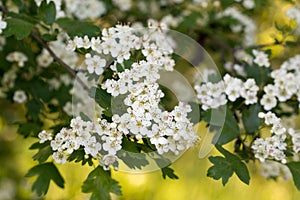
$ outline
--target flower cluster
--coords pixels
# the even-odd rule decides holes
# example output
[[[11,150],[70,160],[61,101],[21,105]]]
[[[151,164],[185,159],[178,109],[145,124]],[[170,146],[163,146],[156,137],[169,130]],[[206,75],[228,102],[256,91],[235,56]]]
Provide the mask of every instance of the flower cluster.
[[[270,63],[268,57],[268,56],[265,52],[256,50],[255,49],[252,51],[254,56],[255,56],[255,59],[252,61],[261,67],[265,66],[266,67],[270,67]]]
[[[284,152],[285,149],[286,151],[287,145],[285,141],[287,137],[287,131],[285,127],[281,124],[281,119],[277,117],[274,113],[270,112],[266,113],[266,114],[261,112],[259,115],[260,118],[264,119],[264,123],[268,126],[271,126],[271,130],[272,136],[270,137],[264,138],[266,139],[260,138],[256,139],[251,147],[256,158],[258,158],[261,162],[265,162],[266,159],[274,159],[283,163],[286,163],[286,156]]]
[[[81,20],[90,19],[96,19],[96,18],[101,16],[106,13],[106,9],[105,5],[102,1],[94,0],[83,0],[85,1],[77,0],[47,0],[47,4],[48,3],[52,1],[55,3],[56,9],[56,18],[64,17],[69,16],[74,16],[79,19]],[[38,7],[39,6],[41,5],[42,0],[34,0]]]
[[[217,83],[212,83],[210,82],[199,85],[195,85],[195,89],[197,93],[197,97],[201,105],[203,110],[206,110],[212,108],[217,108],[221,106],[227,104],[228,100],[232,102],[236,101],[237,99],[241,97],[245,99],[245,104],[248,105],[258,102],[257,93],[259,89],[256,84],[254,79],[248,79],[245,83],[240,79],[229,76],[231,75],[226,74],[223,79],[224,80]]]
[[[257,29],[255,24],[252,19],[251,19],[247,16],[243,14],[235,7],[230,7],[218,15],[218,18],[221,18],[227,16],[231,17],[237,20],[241,23],[237,25],[232,25],[231,28],[233,32],[242,32],[243,30],[244,36],[244,41],[245,45],[250,45],[254,44],[255,40],[255,35],[256,29]]]
[[[55,137],[51,142],[51,146],[54,151],[53,158],[59,163],[65,163],[67,158],[73,151],[83,147],[86,155],[90,155],[94,158],[100,157],[100,163],[106,170],[111,165],[116,167],[118,162],[117,154],[122,148],[122,141],[123,137],[134,137],[137,141],[147,137],[156,148],[157,152],[161,155],[168,152],[172,152],[176,155],[194,145],[200,138],[194,134],[193,126],[188,117],[188,113],[191,112],[191,108],[188,104],[181,102],[170,111],[164,111],[159,103],[164,94],[159,88],[159,84],[157,82],[160,77],[159,70],[172,71],[176,63],[171,57],[173,50],[173,41],[163,32],[157,28],[153,28],[134,31],[133,28],[126,25],[119,25],[108,29],[103,29],[101,38],[76,37],[72,40],[68,42],[68,49],[73,51],[77,48],[82,48],[89,49],[90,53],[85,54],[85,61],[83,62],[87,69],[88,74],[94,73],[99,76],[106,68],[106,62],[105,57],[110,56],[115,60],[109,67],[114,71],[116,78],[108,79],[103,82],[101,87],[114,98],[121,98],[124,108],[119,108],[112,103],[112,109],[116,114],[113,115],[110,123],[106,119],[98,118],[98,122],[84,122],[78,117],[71,121],[71,129],[63,128]],[[131,57],[131,50],[140,51],[144,58],[126,67],[123,62]],[[50,138],[46,135],[41,141]],[[41,136],[46,134],[40,133]],[[142,32],[144,35],[140,36]]]
[[[73,15],[79,19],[82,20],[90,18],[91,19],[95,19],[101,16],[106,13],[106,9],[105,5],[102,1],[96,0],[83,0],[85,1],[79,0],[65,0],[66,7],[65,10],[68,16]]]
[[[272,178],[276,178],[280,176],[281,177],[285,180],[287,181],[291,179],[292,175],[289,169],[286,165],[279,163],[280,162],[270,161],[269,160],[262,163],[260,174],[264,177],[268,179]]]
[[[291,19],[296,21],[299,27],[300,25],[300,9],[296,7],[292,7],[290,8],[286,11],[286,15]]]
[[[121,11],[127,11],[131,9],[132,5],[132,0],[112,0],[113,4],[118,7]]]
[[[295,154],[296,152],[296,154],[300,152],[300,132],[293,130],[295,129],[290,128],[289,127],[288,132],[291,137],[292,142],[293,146],[293,150]]]
[[[265,93],[262,98],[260,102],[264,107],[264,109],[268,111],[275,107],[276,107],[278,101],[280,102],[284,102],[290,99],[295,95],[298,97],[298,101],[300,101],[300,89],[299,85],[297,81],[300,77],[300,68],[299,70],[300,62],[300,56],[298,55],[294,57],[283,63],[280,68],[273,71],[272,70],[271,76],[274,80],[274,84],[269,84],[264,87],[264,91]]]
[[[16,62],[19,67],[24,67],[25,62],[29,59],[27,57],[24,53],[16,51],[15,52],[9,53],[6,58],[7,61],[12,62]]]

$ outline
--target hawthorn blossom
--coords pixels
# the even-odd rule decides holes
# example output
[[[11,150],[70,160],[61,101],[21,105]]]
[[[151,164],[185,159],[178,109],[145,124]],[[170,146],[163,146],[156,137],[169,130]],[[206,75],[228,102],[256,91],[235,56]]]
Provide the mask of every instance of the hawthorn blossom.
[[[0,35],[7,26],[7,22],[2,19],[2,12],[0,12]]]
[[[255,57],[256,58],[252,61],[255,63],[259,66],[261,67],[265,66],[263,67],[270,67],[270,64],[268,56],[265,52],[256,50],[254,49],[252,52]]]
[[[14,94],[13,99],[14,101],[20,104],[24,103],[27,99],[27,97],[24,91],[22,90],[17,90]]]

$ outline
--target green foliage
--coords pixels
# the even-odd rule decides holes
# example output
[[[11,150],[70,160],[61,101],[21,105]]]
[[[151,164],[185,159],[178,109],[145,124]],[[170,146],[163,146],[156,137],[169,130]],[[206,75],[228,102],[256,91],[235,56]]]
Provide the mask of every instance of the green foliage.
[[[111,200],[110,193],[113,193],[117,195],[121,195],[121,189],[119,185],[118,186],[118,182],[111,178],[111,176],[110,171],[105,171],[102,166],[97,166],[88,176],[86,180],[84,182],[82,186],[82,192],[87,193],[92,193],[90,199],[93,200]]]
[[[292,174],[294,183],[298,190],[300,190],[300,162],[290,162],[286,164],[287,166],[290,170]]]
[[[81,162],[82,165],[85,165],[87,162],[89,166],[92,166],[93,164],[92,158],[90,157],[86,158],[85,156],[85,152],[84,149],[79,149],[77,150],[72,152],[72,153],[68,158],[67,160],[71,162],[71,161],[75,161],[75,163]]]
[[[47,193],[49,186],[51,180],[55,182],[56,185],[62,188],[64,188],[64,180],[62,176],[60,174],[58,170],[54,164],[50,162],[46,163],[45,163],[37,165],[30,169],[26,175],[26,177],[38,176],[37,177],[37,178],[33,184],[32,186],[32,190],[36,192],[39,196],[44,195]]]
[[[96,26],[91,23],[87,22],[79,21],[68,18],[61,18],[55,21],[64,31],[66,31],[71,38],[78,36],[82,37],[86,35],[90,37],[97,36],[100,32],[100,31],[99,27]]]
[[[28,113],[28,115],[34,120],[32,121],[37,121],[39,118],[39,116],[41,108],[41,103],[38,101],[34,99],[33,99],[29,101],[28,101],[26,105]]]
[[[92,87],[90,90],[90,94],[89,92],[90,97],[94,98],[97,103],[103,108],[104,108],[104,113],[105,115],[110,117],[112,116],[111,105],[111,95],[101,88],[99,87]]]
[[[207,176],[208,176],[218,181],[221,177],[222,179],[222,184],[225,185],[233,174],[234,173],[238,176],[241,181],[247,184],[249,184],[250,178],[249,173],[247,167],[241,160],[239,157],[231,153],[220,146],[216,144],[216,147],[225,157],[218,156],[214,157],[213,156],[209,157],[210,163],[211,161],[214,165],[208,169]]]
[[[269,77],[271,68],[261,67],[256,64],[250,65],[246,64],[245,70],[248,78],[252,78],[256,80],[255,81],[257,85],[261,85],[269,82],[270,80],[270,78]]]
[[[26,138],[29,136],[36,135],[37,135],[40,130],[39,124],[31,122],[27,122],[25,123],[17,123],[18,125],[18,131],[17,129],[18,134],[23,135],[25,139]]]
[[[4,35],[7,37],[14,35],[16,35],[15,36],[17,40],[21,40],[25,38],[30,34],[32,29],[34,25],[34,24],[31,23],[25,20],[17,18],[10,18],[6,20],[7,24],[7,28],[4,31]]]
[[[245,109],[242,113],[242,118],[245,129],[247,133],[247,134],[251,134],[255,133],[258,129],[260,125],[260,120],[258,116],[258,114],[261,110],[261,106],[258,104],[254,104],[249,107],[250,108]]]
[[[55,5],[53,1],[50,1],[48,5],[46,0],[45,0],[43,1],[42,1],[41,5],[38,9],[38,17],[44,22],[49,25],[53,24],[55,20],[56,16],[56,9]]]
[[[141,149],[140,146],[142,145],[132,141],[131,141],[125,137],[122,140],[122,151],[119,151],[117,155],[126,165],[132,169],[142,169],[142,167],[148,165],[149,163],[147,159],[145,154],[141,153]]]
[[[211,129],[216,131],[217,132],[213,140],[214,143],[217,144],[222,145],[227,143],[237,138],[240,134],[240,130],[237,122],[233,115],[233,113],[227,108],[222,108],[218,109],[210,109],[206,111],[201,113],[201,119],[208,123],[211,127]]]
[[[33,159],[38,161],[40,164],[45,162],[52,154],[53,152],[49,142],[42,143],[42,144],[38,142],[39,143],[35,143],[28,149],[39,149],[39,150],[33,157]]]
[[[179,179],[179,177],[174,173],[174,169],[173,169],[169,167],[165,167],[161,169],[162,173],[163,179],[167,179],[165,178],[167,177],[171,179]]]

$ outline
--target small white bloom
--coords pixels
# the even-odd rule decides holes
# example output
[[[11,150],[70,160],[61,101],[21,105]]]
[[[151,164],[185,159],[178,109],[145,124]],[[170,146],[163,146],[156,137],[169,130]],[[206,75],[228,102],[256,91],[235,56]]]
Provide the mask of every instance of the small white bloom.
[[[261,67],[265,66],[266,67],[270,67],[270,64],[268,56],[265,52],[256,50],[253,50],[252,52],[255,57],[254,61],[252,61]]]
[[[18,66],[20,67],[24,67],[24,64],[27,60],[28,62],[28,59],[26,55],[24,53],[15,51],[16,52],[9,53],[6,58],[7,61],[12,62],[17,62]]]
[[[86,54],[86,58],[85,63],[87,65],[87,69],[89,73],[94,73],[94,71],[97,75],[101,75],[103,73],[104,69],[104,68],[106,65],[106,60],[101,58],[101,57],[97,55],[91,56],[91,54]]]
[[[49,140],[52,140],[52,134],[47,132],[47,131],[44,130],[42,131],[38,134],[38,136],[40,139],[39,143],[43,143]]]
[[[264,94],[260,102],[263,106],[266,111],[268,111],[275,107],[277,105],[277,101],[275,97],[273,96],[268,94]]]
[[[19,90],[15,92],[13,98],[14,101],[21,104],[25,102],[27,99],[27,97],[24,91],[20,90]]]
[[[5,22],[2,18],[2,12],[0,15],[0,35],[2,33],[3,29],[5,29],[7,26],[7,22]]]
[[[65,153],[60,151],[56,151],[55,153],[54,151],[52,158],[53,156],[53,158],[57,164],[65,164],[66,162],[66,155]]]

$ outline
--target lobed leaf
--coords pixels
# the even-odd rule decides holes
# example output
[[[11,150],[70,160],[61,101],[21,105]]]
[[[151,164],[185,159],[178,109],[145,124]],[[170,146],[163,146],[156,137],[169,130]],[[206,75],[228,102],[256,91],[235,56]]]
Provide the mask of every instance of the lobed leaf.
[[[211,161],[214,165],[208,169],[207,176],[208,176],[218,181],[221,177],[222,179],[222,184],[225,185],[233,174],[234,173],[238,176],[241,181],[247,184],[249,184],[250,178],[249,172],[246,165],[241,161],[239,157],[231,153],[220,146],[216,144],[216,147],[225,157],[218,156],[214,157],[209,157],[210,163]]]
[[[55,20],[56,16],[56,10],[55,3],[52,1],[51,0],[48,4],[46,0],[43,0],[39,8],[38,9],[38,17],[44,22],[49,25],[53,24]]]
[[[64,188],[64,180],[63,178],[56,167],[53,163],[47,162],[49,163],[46,163],[40,164],[31,168],[25,176],[28,177],[37,176],[37,178],[33,184],[32,186],[32,190],[36,192],[39,196],[45,195],[48,191],[50,182],[51,180],[55,182],[56,185],[62,188]]]
[[[92,193],[90,199],[93,200],[111,200],[110,193],[113,193],[117,195],[121,195],[121,188],[116,180],[112,179],[111,176],[110,171],[105,171],[101,166],[97,166],[92,172],[91,171],[87,178],[84,182],[82,186],[82,192],[87,193]]]

